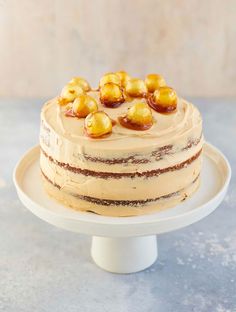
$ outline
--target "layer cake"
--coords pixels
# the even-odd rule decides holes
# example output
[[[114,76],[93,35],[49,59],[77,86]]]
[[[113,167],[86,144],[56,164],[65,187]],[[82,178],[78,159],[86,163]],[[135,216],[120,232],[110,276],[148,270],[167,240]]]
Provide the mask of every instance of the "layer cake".
[[[81,211],[93,212],[101,215],[112,216],[131,216],[151,213],[175,206],[193,194],[200,184],[201,158],[203,142],[201,115],[194,105],[177,96],[174,90],[165,85],[158,85],[153,89],[147,76],[145,83],[129,78],[124,82],[118,74],[108,74],[102,78],[98,89],[92,89],[80,78],[76,78],[70,82],[62,92],[61,96],[48,101],[42,108],[41,117],[40,144],[41,150],[40,163],[43,181],[46,191],[54,198],[68,206]],[[75,90],[68,95],[68,90]],[[121,79],[114,81],[115,76]],[[116,86],[121,91],[117,93]]]

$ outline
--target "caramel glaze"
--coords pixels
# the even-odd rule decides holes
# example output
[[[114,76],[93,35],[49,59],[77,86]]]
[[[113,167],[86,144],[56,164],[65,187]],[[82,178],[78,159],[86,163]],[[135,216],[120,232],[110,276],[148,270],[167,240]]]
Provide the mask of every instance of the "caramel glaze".
[[[153,98],[153,95],[151,95],[147,98],[147,102],[150,107],[156,111],[163,114],[167,114],[172,113],[176,111],[177,103],[176,103],[173,105],[168,106],[164,107],[160,104],[162,103],[156,103]]]
[[[125,116],[121,117],[118,117],[118,119],[121,125],[126,128],[133,130],[141,131],[148,130],[153,124],[154,123],[144,124],[137,124],[132,122]]]
[[[115,108],[119,107],[123,102],[124,104],[125,98],[123,97],[114,102],[111,102],[107,100],[103,99],[100,96],[100,100],[103,105],[109,108]]]
[[[111,119],[112,124],[113,128],[117,123],[114,119]]]
[[[125,92],[125,89],[124,91],[125,97],[127,102],[131,101],[136,98],[140,99],[144,98],[144,99],[148,98],[148,93],[143,93],[139,95],[129,95],[129,94]]]
[[[177,196],[182,190],[180,190],[175,192],[155,198],[150,198],[143,200],[121,200],[101,199],[97,198],[83,195],[75,194],[71,194],[71,195],[83,200],[96,204],[106,206],[114,205],[117,206],[127,206],[125,205],[132,206],[139,206],[158,201],[158,200],[165,199],[169,198],[173,196]],[[41,172],[43,176],[48,182],[56,187],[56,188],[61,189],[61,187],[57,184],[50,180],[44,173],[41,168]],[[192,182],[191,184],[193,184],[198,180],[199,176],[199,174]],[[187,198],[185,197],[183,200]]]

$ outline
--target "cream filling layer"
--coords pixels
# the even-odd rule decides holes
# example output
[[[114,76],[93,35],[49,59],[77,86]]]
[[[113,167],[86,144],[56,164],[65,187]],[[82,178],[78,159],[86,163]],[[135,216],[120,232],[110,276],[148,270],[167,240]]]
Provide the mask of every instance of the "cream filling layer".
[[[74,209],[82,211],[91,211],[102,215],[118,217],[119,216],[131,216],[147,214],[163,210],[175,206],[183,200],[192,195],[196,191],[199,186],[200,180],[199,178],[184,189],[179,192],[175,196],[158,200],[157,202],[142,206],[135,207],[131,206],[105,206],[97,204],[92,203],[81,199],[69,193],[65,193],[63,190],[59,190],[58,188],[54,186],[43,177],[45,188],[49,195],[66,205],[71,207]]]
[[[151,155],[145,155],[145,158],[139,155],[136,159],[141,161],[141,163],[132,163],[128,161],[124,163],[113,164],[109,164],[97,161],[92,161],[88,160],[81,155],[78,155],[72,159],[67,160],[63,158],[58,157],[58,158],[54,156],[53,149],[47,152],[46,152],[42,146],[42,152],[50,156],[54,159],[59,162],[68,164],[73,167],[95,171],[99,171],[115,173],[120,172],[120,173],[133,172],[142,172],[154,170],[158,168],[162,169],[168,167],[173,166],[182,162],[192,157],[200,151],[203,145],[203,137],[198,144],[184,150],[174,153],[172,149],[166,154],[159,156],[157,155],[152,157]],[[121,159],[125,159],[121,155]],[[52,152],[52,155],[47,153]]]
[[[201,156],[185,167],[179,170],[172,171],[161,174],[160,175],[147,178],[143,177],[114,179],[110,178],[106,179],[90,176],[86,176],[82,174],[74,173],[61,167],[48,159],[42,152],[41,154],[40,163],[43,173],[54,183],[60,186],[64,192],[99,198],[118,200],[135,200],[161,197],[177,191],[186,187],[199,175],[201,167]]]

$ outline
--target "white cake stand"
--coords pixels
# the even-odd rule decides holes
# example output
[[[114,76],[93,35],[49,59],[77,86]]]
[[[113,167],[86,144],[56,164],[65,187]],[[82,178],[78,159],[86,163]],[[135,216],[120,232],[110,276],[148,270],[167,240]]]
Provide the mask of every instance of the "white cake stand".
[[[89,213],[75,211],[60,204],[49,197],[45,192],[43,188],[40,175],[39,158],[39,146],[35,147],[28,151],[22,158],[17,165],[14,171],[14,182],[20,199],[25,206],[38,217],[54,225],[67,230],[92,235],[92,246],[91,250],[92,258],[98,266],[108,271],[118,273],[130,273],[142,270],[152,265],[156,260],[158,255],[156,234],[159,234],[179,229],[198,221],[208,215],[217,208],[225,196],[230,179],[231,173],[230,165],[224,155],[218,150],[210,144],[205,144],[203,155],[203,169],[201,179],[201,185],[198,191],[189,199],[174,208],[161,212],[143,216],[131,217],[107,217]]]

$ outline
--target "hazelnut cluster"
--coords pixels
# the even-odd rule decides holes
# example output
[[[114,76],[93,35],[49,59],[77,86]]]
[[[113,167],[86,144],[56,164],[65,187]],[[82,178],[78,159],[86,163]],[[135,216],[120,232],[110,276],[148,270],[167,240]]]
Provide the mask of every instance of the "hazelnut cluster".
[[[145,80],[130,77],[125,71],[120,71],[115,73],[107,73],[100,79],[98,93],[99,91],[100,101],[105,107],[111,108],[115,108],[119,106],[125,101],[129,101],[135,98],[140,98],[140,101],[137,101],[130,107],[125,115],[118,118],[120,124],[124,127],[135,130],[148,130],[153,124],[152,109],[158,112],[167,114],[175,111],[177,107],[177,95],[174,89],[167,86],[163,76],[156,74],[150,74],[146,76]],[[89,83],[84,79],[80,77],[74,77],[62,90],[61,94],[58,98],[58,103],[63,106],[68,105],[66,112],[66,116],[81,118],[85,118],[84,125],[87,135],[93,138],[97,138],[112,133],[113,120],[104,112],[98,110],[98,102],[86,92],[92,91]]]

